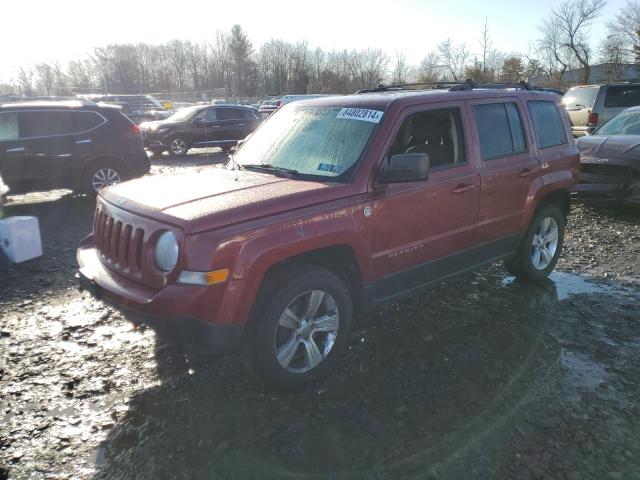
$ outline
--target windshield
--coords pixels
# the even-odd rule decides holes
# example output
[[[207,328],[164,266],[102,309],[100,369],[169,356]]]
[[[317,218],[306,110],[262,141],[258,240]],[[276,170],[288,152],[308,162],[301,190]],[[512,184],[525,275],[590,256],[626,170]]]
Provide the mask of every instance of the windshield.
[[[634,112],[623,112],[614,117],[594,132],[594,135],[640,135],[640,111]]]
[[[197,111],[202,107],[186,107],[180,109],[166,120],[175,121],[184,121],[189,119]]]
[[[261,164],[295,171],[301,175],[318,176],[332,178],[338,177],[345,178],[358,161],[374,129],[382,117],[383,111],[354,108],[297,106],[293,104],[280,109],[256,131],[238,151],[234,158],[234,162],[241,165],[250,165]]]

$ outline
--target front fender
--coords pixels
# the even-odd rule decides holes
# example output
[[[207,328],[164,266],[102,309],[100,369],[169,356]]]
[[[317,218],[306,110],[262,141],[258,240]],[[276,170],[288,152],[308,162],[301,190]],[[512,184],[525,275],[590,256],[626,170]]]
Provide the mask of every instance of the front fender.
[[[242,288],[232,289],[228,292],[232,297],[226,299],[225,306],[234,311],[237,319],[244,323],[248,321],[254,302],[264,278],[269,269],[280,263],[300,255],[328,247],[345,246],[352,250],[364,285],[372,283],[374,277],[370,260],[370,249],[363,225],[355,214],[356,207],[330,212],[318,213],[307,218],[302,218],[288,222],[269,225],[253,230],[239,242],[229,242],[229,246],[240,245],[232,270],[232,283],[241,284]]]

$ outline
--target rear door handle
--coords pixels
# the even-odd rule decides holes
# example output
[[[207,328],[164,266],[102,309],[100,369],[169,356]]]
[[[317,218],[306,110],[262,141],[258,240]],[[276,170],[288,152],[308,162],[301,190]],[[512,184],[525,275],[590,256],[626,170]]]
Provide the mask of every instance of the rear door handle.
[[[457,194],[461,194],[467,192],[472,191],[476,188],[475,187],[474,185],[465,184],[461,184],[452,190],[452,193]]]
[[[25,148],[23,147],[16,147],[18,148],[13,148],[5,150],[5,152],[9,153],[24,152],[25,150]]]
[[[531,175],[536,173],[536,170],[534,169],[528,168],[524,168],[519,174],[520,177],[527,177]]]

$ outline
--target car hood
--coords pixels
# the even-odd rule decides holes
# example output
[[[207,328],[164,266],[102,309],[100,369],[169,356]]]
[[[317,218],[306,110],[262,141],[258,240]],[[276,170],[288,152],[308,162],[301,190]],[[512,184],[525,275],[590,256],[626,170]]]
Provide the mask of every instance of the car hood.
[[[640,136],[634,135],[616,135],[606,136],[592,135],[579,138],[576,143],[581,155],[597,158],[612,158],[632,160],[640,160]]]
[[[190,233],[217,228],[343,198],[351,194],[352,188],[351,184],[325,183],[284,178],[265,173],[246,171],[236,171],[212,166],[178,174],[174,172],[144,177],[115,185],[103,190],[100,195],[106,201],[129,212],[175,225]]]

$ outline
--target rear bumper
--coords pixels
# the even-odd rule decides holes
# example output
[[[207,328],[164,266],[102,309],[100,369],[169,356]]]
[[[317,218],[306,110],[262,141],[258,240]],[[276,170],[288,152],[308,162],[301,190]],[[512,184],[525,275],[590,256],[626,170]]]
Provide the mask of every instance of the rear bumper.
[[[590,134],[594,131],[596,127],[590,126],[572,126],[571,129],[572,129],[572,133],[575,138],[577,138]]]
[[[243,324],[217,324],[211,317],[211,313],[220,310],[220,292],[211,292],[212,287],[183,285],[171,285],[159,290],[155,290],[128,279],[112,271],[102,263],[95,248],[89,242],[80,246],[77,252],[77,260],[80,267],[79,274],[80,288],[122,312],[127,318],[135,323],[148,325],[163,338],[182,345],[194,346],[215,354],[231,353],[238,345],[244,329]],[[205,308],[209,318],[204,318],[203,313]]]

